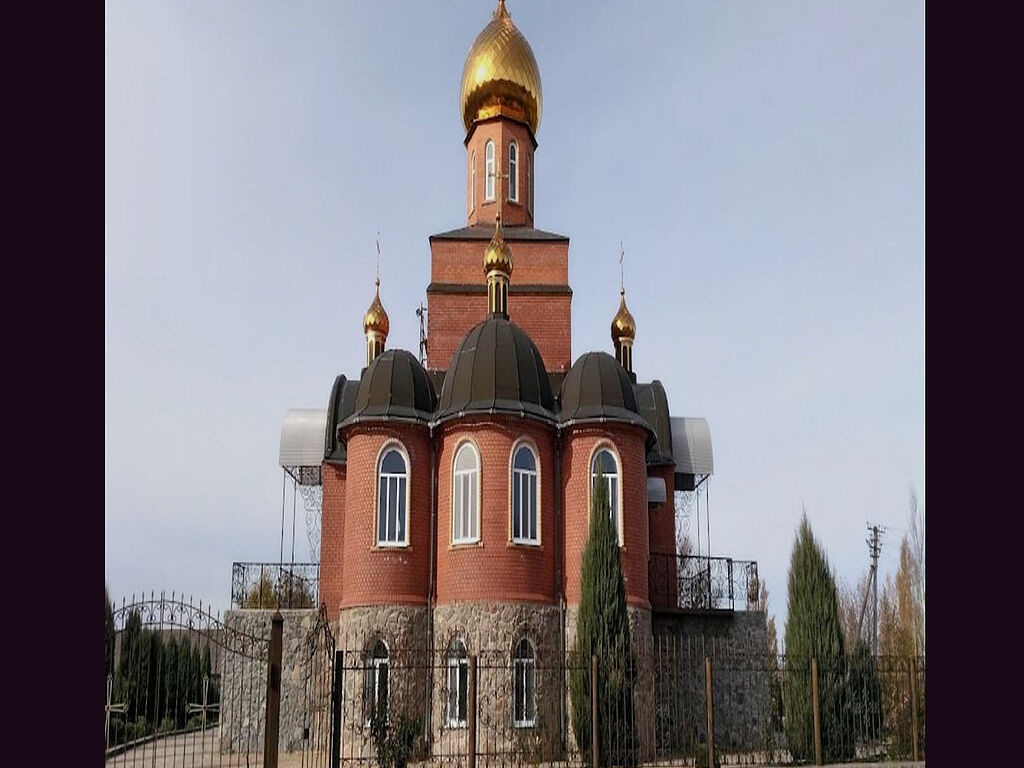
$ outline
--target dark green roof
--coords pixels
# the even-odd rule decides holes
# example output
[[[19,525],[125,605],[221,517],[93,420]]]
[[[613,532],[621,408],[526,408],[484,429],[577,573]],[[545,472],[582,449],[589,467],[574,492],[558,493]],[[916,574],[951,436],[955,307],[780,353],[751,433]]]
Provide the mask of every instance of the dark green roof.
[[[650,465],[664,465],[673,463],[669,408],[665,391],[660,381],[655,380],[647,384],[635,384],[633,388],[640,414],[653,427],[656,438],[655,442],[648,450],[646,462]]]
[[[337,432],[338,425],[353,412],[359,380],[348,380],[344,374],[337,376],[332,387],[328,408],[325,436],[325,452],[324,459],[330,463],[341,464],[346,463],[347,453],[345,444],[338,439]]]
[[[437,402],[433,387],[426,372],[415,357],[405,350],[393,349],[381,353],[363,373],[356,394],[352,411],[338,426],[342,428],[359,422],[396,420],[428,423]]]
[[[632,424],[645,428],[653,440],[654,430],[640,414],[630,377],[614,357],[605,352],[588,352],[581,356],[572,367],[563,381],[560,396],[559,425],[566,426],[581,423],[613,421]]]
[[[467,413],[503,413],[534,417],[554,423],[554,406],[550,383],[540,352],[526,333],[506,319],[491,317],[474,326],[467,334],[454,353],[446,374],[438,404],[436,423]]]

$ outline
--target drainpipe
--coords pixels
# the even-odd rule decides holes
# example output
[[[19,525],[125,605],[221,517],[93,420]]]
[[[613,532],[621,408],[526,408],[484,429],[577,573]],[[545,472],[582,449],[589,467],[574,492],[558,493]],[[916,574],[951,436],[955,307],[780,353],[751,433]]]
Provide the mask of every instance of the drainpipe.
[[[424,720],[424,738],[429,745],[432,729],[433,695],[434,673],[433,675],[434,627],[435,575],[436,571],[435,554],[437,490],[436,482],[437,476],[437,465],[436,444],[434,439],[433,424],[429,429],[429,434],[431,449],[431,505],[428,603],[427,650],[428,654],[427,665],[428,669],[426,699],[428,703],[426,716]]]
[[[560,683],[561,688],[559,697],[561,738],[563,745],[566,741],[566,682],[565,677],[566,637],[565,599],[563,589],[563,545],[564,537],[562,484],[561,479],[561,433],[556,427],[555,436],[555,452],[554,473],[555,481],[553,498],[554,502],[556,537],[555,537],[556,575],[556,591],[558,600],[560,629],[559,638],[560,665],[562,672]]]

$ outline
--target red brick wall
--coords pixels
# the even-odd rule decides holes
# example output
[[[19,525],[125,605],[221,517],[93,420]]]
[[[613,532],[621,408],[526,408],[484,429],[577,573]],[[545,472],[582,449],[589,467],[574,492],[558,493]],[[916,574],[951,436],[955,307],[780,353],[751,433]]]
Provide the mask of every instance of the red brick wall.
[[[568,285],[568,241],[516,241],[509,239],[508,243],[513,255],[512,284],[525,284]],[[436,239],[431,242],[431,281],[443,283],[460,283],[486,285],[486,277],[483,267],[484,256],[489,240],[444,240]],[[506,236],[510,237],[515,233],[505,230]]]
[[[527,204],[527,158],[533,163],[534,145],[527,127],[504,117],[476,124],[467,141],[466,179],[467,224],[494,223],[497,209],[497,198],[499,193],[503,195],[501,211],[503,223],[533,226],[533,214]],[[509,174],[508,148],[512,141],[516,141],[518,148],[517,168],[518,184],[518,201],[508,200],[509,183],[507,178],[495,178],[495,199],[485,203],[486,160],[485,145],[488,140],[493,140],[495,145],[495,173]],[[475,208],[471,209],[472,199],[470,191],[472,175],[470,167],[475,153],[476,167],[476,185]],[[535,169],[531,167],[531,175],[535,180]]]
[[[319,590],[320,601],[326,604],[329,617],[336,617],[340,608],[342,579],[344,519],[346,478],[345,469],[325,462],[322,466],[322,491]]]
[[[527,333],[535,343],[549,372],[569,371],[572,361],[571,338],[571,295],[532,294],[510,293],[509,298],[510,319]],[[487,316],[487,293],[470,294],[428,293],[428,369],[447,369],[457,347],[469,331]]]
[[[553,604],[555,600],[556,533],[554,511],[554,429],[528,419],[492,417],[468,417],[445,424],[438,472],[437,531],[437,600],[439,604],[460,601],[524,601]],[[540,462],[539,546],[511,544],[511,451],[518,438],[531,437]],[[452,546],[452,475],[455,452],[466,437],[476,443],[480,458],[480,543]]]
[[[345,503],[341,608],[379,604],[426,604],[429,588],[430,548],[431,451],[428,430],[423,426],[391,422],[353,427],[350,431],[347,450],[347,477]],[[386,548],[376,546],[377,462],[382,446],[392,440],[400,440],[410,459],[408,547]]]
[[[648,588],[648,515],[646,499],[646,467],[645,432],[639,428],[621,424],[605,424],[573,428],[563,439],[562,476],[565,504],[565,560],[564,577],[567,603],[578,603],[580,598],[580,575],[583,552],[588,534],[590,509],[590,461],[599,442],[611,442],[617,450],[621,464],[622,524],[623,537],[622,566],[628,603],[649,609]]]
[[[663,478],[666,488],[666,502],[649,505],[650,552],[655,553],[675,553],[675,518],[673,490],[674,486],[674,465],[664,467],[650,468],[649,476]],[[658,584],[650,584],[652,605],[657,600],[659,605],[676,606],[678,591],[676,561],[670,558],[657,558],[657,562],[651,562],[654,568],[652,578],[657,578]]]

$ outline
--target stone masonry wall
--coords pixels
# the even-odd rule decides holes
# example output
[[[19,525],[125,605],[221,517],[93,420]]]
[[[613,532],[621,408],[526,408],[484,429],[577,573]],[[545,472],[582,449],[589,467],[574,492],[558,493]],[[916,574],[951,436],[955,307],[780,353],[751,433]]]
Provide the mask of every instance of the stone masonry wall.
[[[225,653],[221,665],[221,752],[231,752],[246,749],[258,751],[263,750],[266,701],[267,659],[244,659],[235,654]],[[302,748],[305,708],[306,645],[308,637],[316,622],[316,609],[281,611],[283,617],[282,676],[279,737],[279,747],[282,752],[295,751]],[[272,610],[230,610],[225,615],[225,627],[247,634],[270,638]]]

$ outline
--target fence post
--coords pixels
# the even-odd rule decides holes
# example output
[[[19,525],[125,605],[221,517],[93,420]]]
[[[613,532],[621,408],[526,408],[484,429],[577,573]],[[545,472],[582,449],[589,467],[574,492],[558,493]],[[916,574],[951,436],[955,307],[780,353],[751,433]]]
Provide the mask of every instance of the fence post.
[[[597,655],[592,655],[591,662],[591,717],[592,721],[591,725],[592,735],[592,768],[598,768],[599,764],[599,743],[598,720],[598,705],[597,701],[598,693],[598,684],[597,680],[598,670],[598,659]]]
[[[279,729],[283,623],[283,618],[278,608],[273,615],[268,657],[267,691],[265,719],[264,759],[263,764],[264,768],[278,768]]]
[[[715,761],[714,748],[714,728],[713,705],[712,662],[711,656],[705,655],[705,684],[707,723],[708,768],[714,768]]]
[[[913,761],[919,761],[918,730],[918,713],[917,702],[916,679],[916,657],[912,657],[908,659],[908,672],[910,679],[911,709],[912,721]]]
[[[818,765],[823,765],[822,758],[822,751],[820,721],[820,710],[818,676],[818,662],[816,658],[812,658],[811,662],[812,680],[811,678],[813,716],[814,738],[815,762]]]
[[[468,661],[467,722],[468,729],[467,740],[467,758],[468,768],[476,768],[476,758],[477,694],[477,655],[471,655]]]

